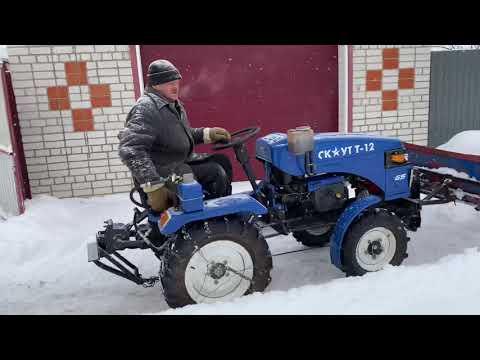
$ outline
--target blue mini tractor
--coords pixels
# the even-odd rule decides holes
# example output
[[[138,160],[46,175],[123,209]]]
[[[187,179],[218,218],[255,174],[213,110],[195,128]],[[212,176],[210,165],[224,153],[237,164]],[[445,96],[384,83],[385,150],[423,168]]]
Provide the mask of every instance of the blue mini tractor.
[[[141,211],[136,207],[133,222],[121,225],[108,220],[104,229],[98,233],[96,241],[88,245],[89,261],[110,272],[145,286],[151,286],[159,280],[166,300],[170,307],[180,307],[189,304],[224,301],[251,293],[263,291],[271,281],[272,257],[263,231],[267,227],[275,230],[274,235],[291,234],[305,246],[322,246],[329,243],[331,262],[350,277],[380,270],[388,264],[400,265],[407,256],[407,230],[416,231],[421,222],[420,182],[416,180],[403,143],[397,139],[373,136],[330,133],[314,134],[308,126],[281,133],[274,133],[256,140],[256,160],[263,164],[266,178],[258,182],[254,176],[245,143],[259,132],[260,128],[248,128],[232,134],[232,142],[214,146],[213,151],[232,147],[252,186],[252,191],[205,201],[201,186],[190,173],[180,177],[173,175],[167,181],[175,191],[177,204],[156,218],[146,205],[136,202],[131,194],[132,201],[146,209]],[[159,277],[143,278],[136,267],[118,252],[127,249],[151,249],[160,262]],[[150,223],[157,223],[164,239],[160,242],[149,239]],[[100,260],[109,261],[114,267],[106,264]]]

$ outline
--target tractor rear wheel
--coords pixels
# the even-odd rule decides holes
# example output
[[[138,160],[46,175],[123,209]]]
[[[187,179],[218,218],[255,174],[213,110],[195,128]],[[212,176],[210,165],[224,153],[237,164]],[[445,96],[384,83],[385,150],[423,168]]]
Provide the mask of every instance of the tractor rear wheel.
[[[305,246],[312,247],[322,247],[326,246],[329,242],[331,233],[331,227],[323,227],[325,228],[314,229],[316,230],[311,230],[293,231],[293,235],[296,240]]]
[[[184,233],[180,233],[177,239],[165,256],[161,273],[161,278],[165,299],[168,305],[173,308],[182,307],[190,304],[209,303],[220,301],[226,301],[255,292],[263,292],[271,281],[270,272],[272,268],[272,257],[267,243],[264,238],[254,225],[243,221],[237,217],[211,219],[206,222],[198,222],[189,226]]]
[[[368,272],[373,272],[381,270],[388,264],[396,266],[400,265],[407,256],[407,246],[408,238],[404,225],[398,217],[384,209],[376,209],[364,215],[357,221],[351,225],[345,236],[343,247],[343,266],[347,276],[361,276]]]

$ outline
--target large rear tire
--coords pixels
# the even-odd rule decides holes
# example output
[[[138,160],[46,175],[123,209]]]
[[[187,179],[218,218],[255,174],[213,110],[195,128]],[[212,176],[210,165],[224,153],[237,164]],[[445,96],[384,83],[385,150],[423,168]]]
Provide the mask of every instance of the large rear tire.
[[[270,272],[273,266],[271,254],[267,242],[254,225],[243,221],[236,217],[228,219],[221,219],[209,220],[206,224],[202,222],[194,223],[187,228],[187,235],[180,234],[170,250],[165,255],[161,277],[165,300],[170,307],[177,308],[192,304],[226,301],[255,292],[263,292],[271,281]]]
[[[305,230],[293,232],[294,238],[304,246],[313,247],[324,247],[329,244],[331,233],[332,233],[331,228],[326,228],[324,229],[320,229],[316,231]]]
[[[407,256],[407,246],[408,238],[404,225],[398,217],[384,209],[374,209],[374,210],[362,216],[359,220],[352,224],[347,232],[343,245],[343,260],[344,270],[347,276],[361,276],[368,272],[373,272],[381,270],[388,264],[396,266],[400,265]]]

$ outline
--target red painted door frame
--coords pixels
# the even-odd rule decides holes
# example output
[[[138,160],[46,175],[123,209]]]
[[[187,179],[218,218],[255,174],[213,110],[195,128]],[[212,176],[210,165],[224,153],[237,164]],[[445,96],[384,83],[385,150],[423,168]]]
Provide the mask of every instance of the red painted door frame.
[[[5,101],[7,113],[7,120],[9,127],[13,154],[16,188],[20,214],[25,211],[24,202],[25,199],[31,199],[31,191],[29,182],[27,169],[18,115],[10,70],[7,62],[2,64],[1,72],[2,84],[4,89]]]

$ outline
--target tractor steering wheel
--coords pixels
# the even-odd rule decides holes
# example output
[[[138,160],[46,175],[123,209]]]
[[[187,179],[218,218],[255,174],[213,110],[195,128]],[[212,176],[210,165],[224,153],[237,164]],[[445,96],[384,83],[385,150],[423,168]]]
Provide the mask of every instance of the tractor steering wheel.
[[[219,150],[227,149],[246,142],[248,140],[254,137],[261,129],[260,127],[248,127],[230,134],[232,138],[229,143],[219,144],[212,147],[212,150],[218,151]]]

